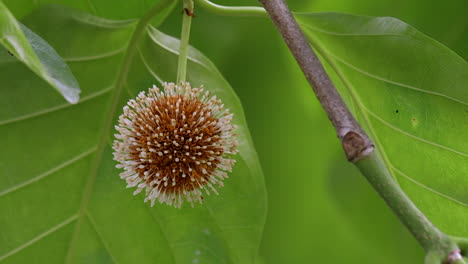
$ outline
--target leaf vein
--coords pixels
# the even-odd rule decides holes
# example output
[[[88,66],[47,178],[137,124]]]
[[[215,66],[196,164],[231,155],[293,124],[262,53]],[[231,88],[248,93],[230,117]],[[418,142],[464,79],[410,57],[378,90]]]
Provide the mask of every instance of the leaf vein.
[[[204,249],[213,256],[217,259],[221,261],[216,263],[226,263],[225,259],[215,253],[215,251],[213,250],[208,246],[204,244],[202,244],[198,242],[187,241],[185,242],[174,243],[174,246],[178,247],[191,246],[189,245],[199,247]]]
[[[231,251],[232,249],[232,247],[225,241],[228,241],[226,234],[224,230],[218,222],[215,217],[213,210],[206,204],[204,204],[204,206],[207,210],[208,211],[210,216],[213,220],[213,221],[220,231],[220,232],[224,239],[223,238],[225,246]],[[237,258],[237,256],[231,252],[231,254]],[[233,261],[230,257],[229,259],[232,264]],[[233,263],[237,263],[237,260],[236,262]]]
[[[2,256],[0,256],[0,261],[2,261],[15,254],[32,245],[51,234],[67,225],[77,219],[77,215],[73,215],[73,216],[58,224],[44,232],[33,238],[7,253]]]
[[[149,213],[153,219],[154,222],[158,225],[162,235],[166,241],[170,250],[172,258],[175,264],[176,257],[175,259],[176,253],[171,242],[170,241],[168,236],[164,230],[163,226],[158,217],[155,217],[153,213],[151,212],[151,208],[145,206],[149,212]]]
[[[118,263],[114,256],[112,254],[108,245],[101,234],[98,230],[97,225],[90,213],[89,210],[86,209],[85,214],[89,220],[91,224],[91,225],[96,232],[96,233],[103,245],[106,250],[114,263]]]
[[[427,90],[417,87],[397,82],[393,81],[387,79],[373,74],[361,69],[358,67],[348,62],[334,54],[328,51],[327,50],[328,55],[352,69],[362,74],[375,79],[381,81],[396,85],[402,87],[406,88],[433,95],[443,97],[445,98],[464,105],[468,105],[468,102],[463,101],[442,93]]]
[[[87,2],[91,10],[94,15],[98,15],[95,7],[91,0],[87,0]]]
[[[416,180],[410,176],[404,173],[400,170],[395,167],[396,166],[391,165],[391,169],[395,171],[402,176],[420,187],[424,189],[448,200],[468,208],[468,204],[465,203],[455,198],[451,197],[436,190]]]
[[[335,59],[352,69],[362,74],[372,78],[380,81],[389,83],[394,85],[428,94],[442,97],[450,100],[464,105],[468,105],[468,102],[463,101],[442,93],[427,90],[413,86],[393,81],[378,76],[370,73],[361,69],[331,53],[329,54]]]
[[[396,36],[401,37],[410,38],[410,36],[404,34],[392,33],[341,33],[329,31],[317,28],[303,23],[299,23],[301,26],[313,31],[314,31],[330,35],[339,36]]]
[[[136,21],[138,21],[138,19],[133,19],[135,18],[123,20],[112,20],[95,16],[93,16],[87,13],[82,13],[78,14],[74,13],[69,13],[69,16],[77,21],[87,25],[105,28],[114,29],[121,29],[125,27],[129,27],[133,26]]]
[[[431,141],[412,134],[405,131],[391,124],[383,119],[363,105],[362,104],[363,109],[373,117],[384,125],[402,134],[412,138],[430,145],[452,152],[465,157],[468,157],[468,154],[461,151],[456,150],[441,144],[436,143]]]
[[[138,52],[141,59],[145,67],[152,76],[161,84],[164,82],[151,68],[147,62],[144,58],[144,57],[140,49],[138,47]]]
[[[152,27],[148,27],[148,34],[153,41],[154,43],[172,53],[178,56],[179,55],[179,51],[175,49],[173,49],[162,43],[156,38],[153,35],[149,30]],[[204,67],[209,70],[213,70],[211,68],[198,60],[190,56],[190,53],[188,59],[191,61],[196,63],[203,67]],[[155,30],[154,28],[153,30]]]
[[[70,165],[84,158],[89,155],[95,151],[96,151],[96,147],[94,147],[76,156],[71,159],[64,162],[45,172],[41,174],[12,187],[7,189],[0,192],[0,197],[1,197],[10,193],[18,190],[36,182]]]
[[[78,105],[82,103],[103,95],[112,90],[112,86],[107,88],[99,91],[88,95],[89,96],[82,97],[82,99],[76,104],[63,104],[42,110],[32,113],[17,117],[0,121],[0,126],[26,120],[44,115],[60,110]]]
[[[125,51],[126,47],[124,47],[111,51],[99,54],[91,55],[91,56],[71,57],[63,57],[64,61],[69,62],[79,62],[96,60],[114,56],[118,54],[122,53]]]

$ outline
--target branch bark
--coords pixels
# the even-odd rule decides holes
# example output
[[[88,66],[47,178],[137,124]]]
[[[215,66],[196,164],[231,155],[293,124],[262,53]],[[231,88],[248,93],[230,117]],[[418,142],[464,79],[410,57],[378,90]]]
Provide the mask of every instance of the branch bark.
[[[350,112],[341,98],[315,53],[310,46],[304,34],[300,28],[286,4],[281,0],[260,0],[273,21],[313,89],[321,104],[335,128],[346,155],[349,161],[355,162],[371,154],[375,148],[373,143]]]

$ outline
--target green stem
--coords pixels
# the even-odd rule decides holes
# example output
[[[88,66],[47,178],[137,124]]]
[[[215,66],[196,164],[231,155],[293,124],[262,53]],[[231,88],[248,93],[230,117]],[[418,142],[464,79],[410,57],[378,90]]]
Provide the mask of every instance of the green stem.
[[[175,1],[173,0],[161,0],[146,13],[139,21],[132,36],[128,46],[124,55],[124,58],[119,71],[117,81],[115,85],[115,91],[113,97],[119,96],[123,86],[125,84],[129,69],[132,63],[135,54],[137,49],[137,45],[146,31],[147,27],[150,22],[152,18],[161,12],[168,7]]]
[[[457,244],[448,236],[443,233],[429,221],[426,217],[413,203],[403,191],[391,175],[376,152],[355,163],[365,177],[393,211],[414,236],[426,251],[432,255],[431,259],[436,256],[447,257],[447,252],[451,252],[457,249]]]
[[[216,14],[228,16],[253,16],[266,17],[268,16],[264,8],[260,7],[242,6],[238,7],[224,6],[213,3],[208,0],[197,0],[197,3],[204,8],[209,11]]]
[[[193,0],[184,0],[183,4],[184,10],[183,17],[181,34],[181,38],[179,52],[178,68],[177,77],[177,83],[185,82],[186,80],[187,58],[188,57],[189,43],[190,32],[191,22],[194,10],[194,5]]]

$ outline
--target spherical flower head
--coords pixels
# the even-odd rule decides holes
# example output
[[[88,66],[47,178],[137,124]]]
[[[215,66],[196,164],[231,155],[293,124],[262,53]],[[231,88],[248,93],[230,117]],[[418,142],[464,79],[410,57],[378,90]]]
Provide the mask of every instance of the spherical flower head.
[[[141,92],[136,99],[131,99],[123,109],[123,113],[119,118],[119,123],[115,128],[119,133],[115,135],[116,139],[113,145],[114,151],[114,159],[119,163],[116,167],[124,170],[119,176],[127,181],[127,187],[136,187],[134,196],[145,189],[146,195],[145,202],[150,200],[152,207],[156,200],[179,208],[186,199],[193,207],[195,201],[201,203],[203,199],[202,189],[209,195],[211,190],[218,195],[216,188],[223,186],[223,180],[227,178],[235,162],[231,156],[237,153],[236,126],[231,124],[233,116],[224,106],[221,101],[202,88],[192,88],[189,83],[183,83],[179,85],[172,83],[163,83],[163,90],[155,86],[149,89],[147,93]]]

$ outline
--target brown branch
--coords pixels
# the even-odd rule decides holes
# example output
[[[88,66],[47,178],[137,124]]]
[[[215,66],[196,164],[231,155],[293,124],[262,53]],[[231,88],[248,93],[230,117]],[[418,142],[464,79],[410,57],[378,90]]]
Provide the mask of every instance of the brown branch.
[[[355,162],[367,156],[373,152],[374,146],[372,142],[348,109],[334,86],[315,53],[310,46],[304,34],[298,25],[291,12],[283,0],[259,0],[263,5],[273,21],[313,89],[315,93],[337,131],[337,134],[340,139],[347,157],[349,161]]]

